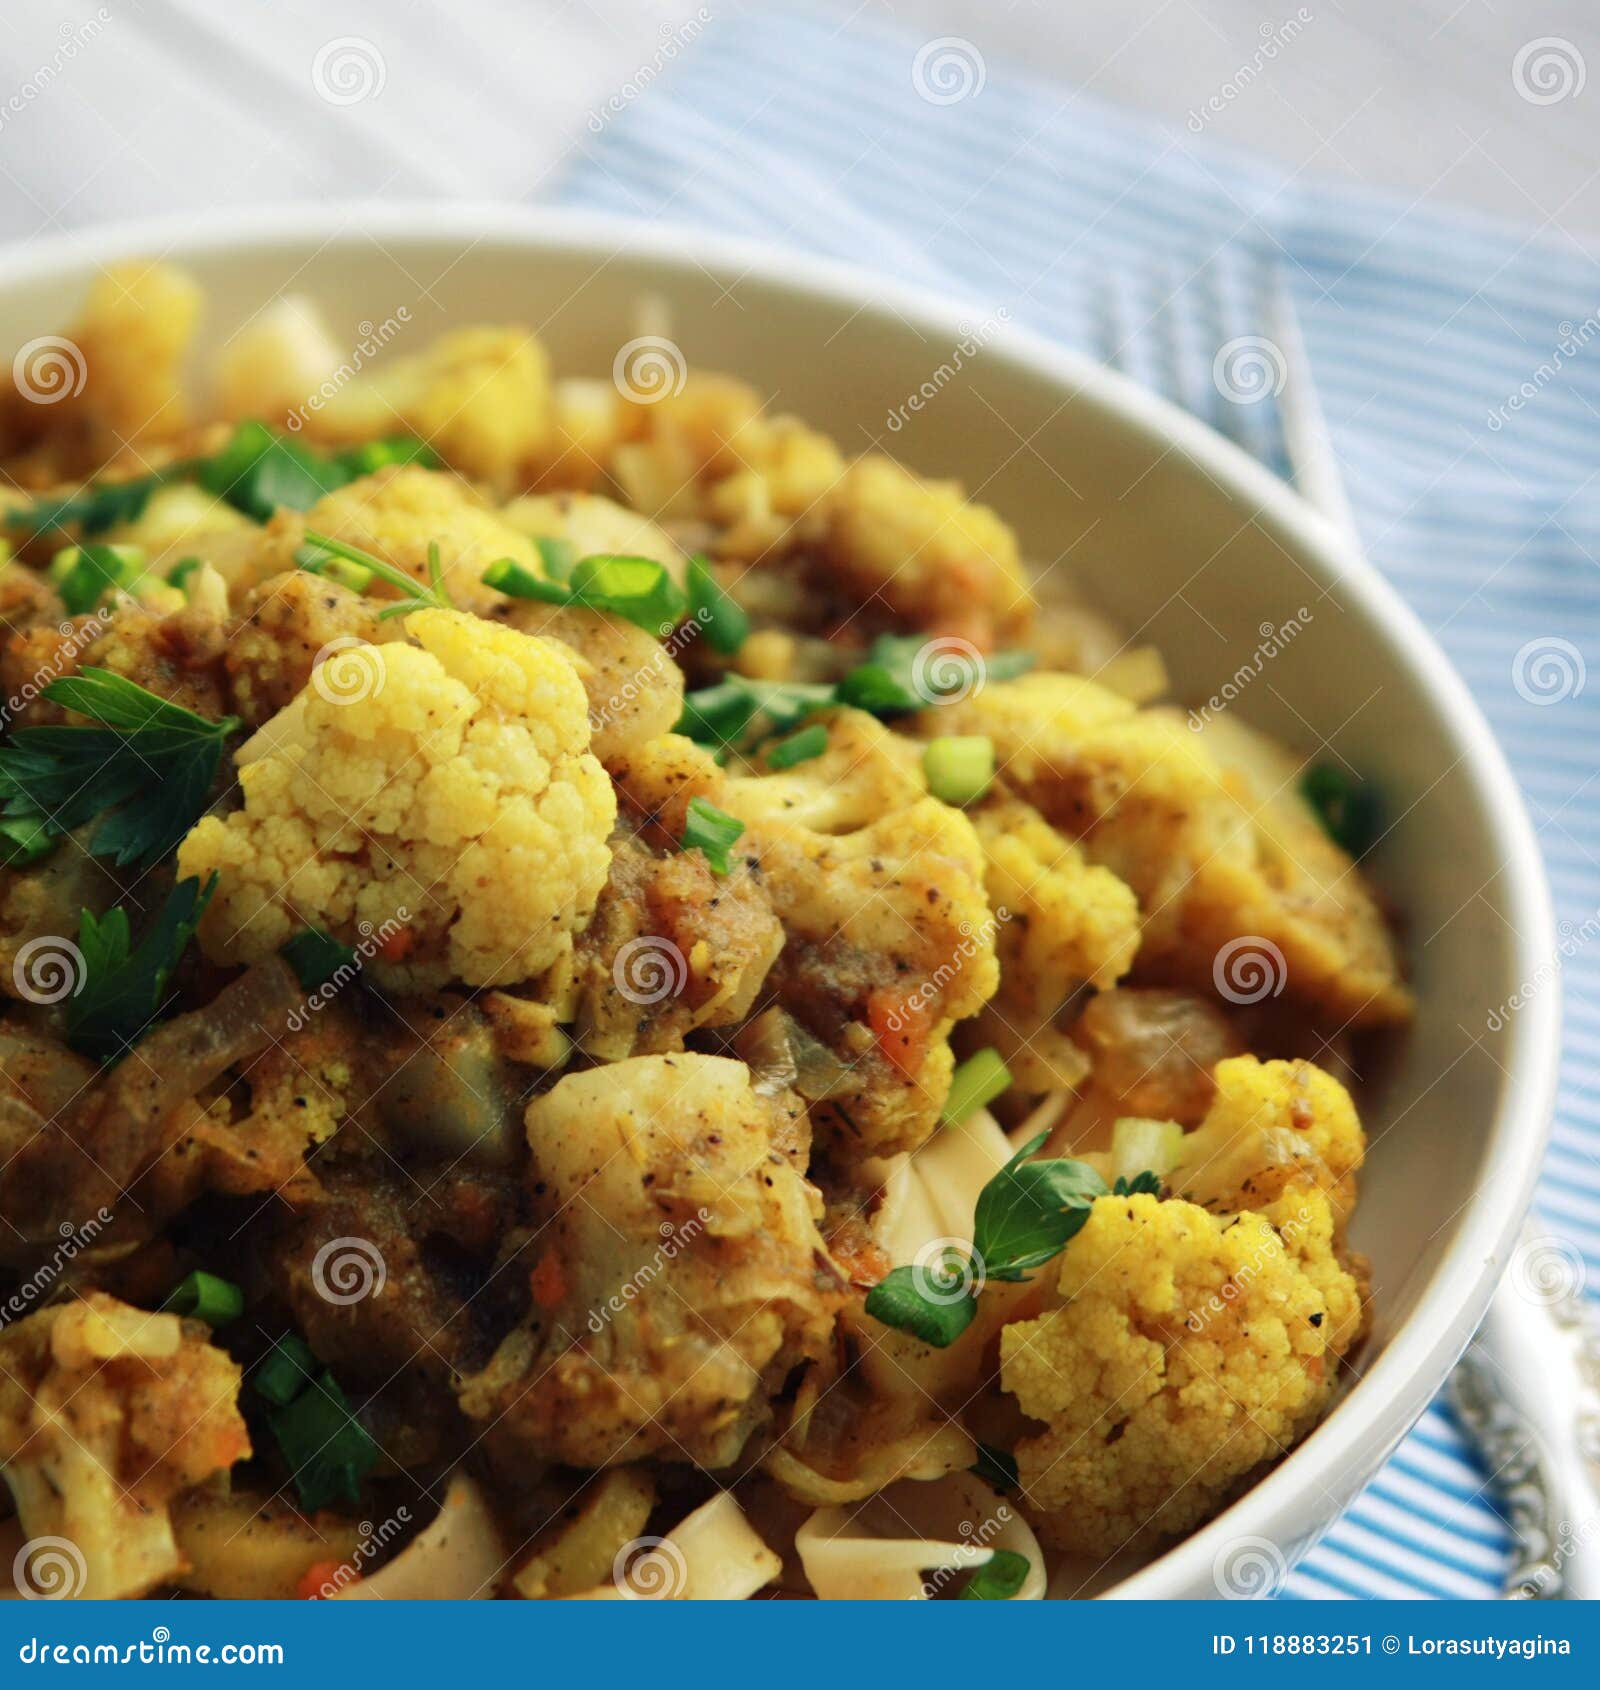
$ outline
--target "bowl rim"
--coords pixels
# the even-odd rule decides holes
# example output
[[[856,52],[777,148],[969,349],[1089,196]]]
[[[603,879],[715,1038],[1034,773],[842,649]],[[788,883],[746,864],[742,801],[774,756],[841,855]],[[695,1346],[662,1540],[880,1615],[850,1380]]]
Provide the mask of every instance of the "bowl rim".
[[[1222,1513],[1104,1593],[1119,1598],[1148,1598],[1213,1589],[1216,1557],[1247,1534],[1303,1552],[1350,1504],[1310,1531],[1293,1521],[1320,1472],[1368,1469],[1374,1447],[1386,1458],[1431,1401],[1482,1320],[1530,1206],[1553,1116],[1560,1052],[1560,980],[1511,1018],[1502,1097],[1486,1147],[1477,1197],[1461,1216],[1458,1235],[1436,1264],[1409,1319],[1312,1433]],[[662,224],[567,208],[464,201],[353,200],[312,206],[276,205],[122,220],[0,245],[0,287],[131,257],[226,255],[242,247],[378,242],[383,248],[456,241],[609,256],[626,253],[681,271],[717,272],[856,309],[894,315],[958,343],[981,306],[865,268],[684,223]],[[1519,788],[1480,708],[1422,622],[1359,548],[1265,466],[1191,414],[1081,353],[1008,321],[985,334],[984,355],[1035,369],[1071,398],[1094,404],[1169,446],[1293,539],[1300,558],[1352,601],[1366,618],[1394,629],[1393,650],[1463,743],[1462,763],[1485,829],[1505,869],[1518,979],[1533,978],[1557,949],[1557,931],[1545,868]]]

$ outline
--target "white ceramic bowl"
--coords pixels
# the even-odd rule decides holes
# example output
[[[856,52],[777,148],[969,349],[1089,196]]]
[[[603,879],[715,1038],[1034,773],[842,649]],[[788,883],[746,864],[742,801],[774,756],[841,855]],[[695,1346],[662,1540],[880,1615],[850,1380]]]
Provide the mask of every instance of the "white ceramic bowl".
[[[449,325],[510,319],[535,326],[562,373],[607,377],[620,346],[641,330],[641,305],[652,301],[691,366],[736,373],[856,451],[880,442],[922,472],[958,476],[1016,526],[1031,560],[1067,574],[1091,602],[1164,652],[1180,700],[1204,702],[1255,652],[1263,629],[1309,608],[1308,625],[1230,705],[1242,719],[1309,753],[1327,742],[1386,791],[1398,820],[1369,866],[1404,917],[1421,1016],[1361,1093],[1371,1148],[1353,1237],[1374,1263],[1375,1325],[1356,1382],[1312,1436],[1218,1519],[1118,1584],[1118,1596],[1213,1597],[1213,1564],[1239,1538],[1265,1538],[1292,1557],[1335,1519],[1433,1397],[1482,1315],[1527,1205],[1547,1130],[1558,1056],[1558,1000],[1542,991],[1491,1031],[1491,1013],[1546,969],[1556,943],[1540,858],[1516,788],[1478,710],[1421,625],[1374,570],[1286,486],[1200,423],[1088,360],[925,293],[818,261],[729,241],[578,216],[497,208],[387,205],[303,210],[128,226],[40,242],[0,253],[0,345],[65,327],[94,268],[120,256],[166,255],[192,268],[208,291],[207,346],[213,347],[280,292],[309,293],[351,347],[391,318],[410,347]],[[983,341],[952,378],[938,373],[968,336]],[[927,385],[933,396],[891,430],[889,415]]]

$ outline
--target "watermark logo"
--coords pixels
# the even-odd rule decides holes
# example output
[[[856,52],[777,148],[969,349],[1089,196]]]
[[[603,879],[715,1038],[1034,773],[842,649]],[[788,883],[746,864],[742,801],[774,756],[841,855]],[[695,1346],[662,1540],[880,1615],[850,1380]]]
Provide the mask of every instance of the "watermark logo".
[[[1486,426],[1492,432],[1499,432],[1530,402],[1536,398],[1557,378],[1570,362],[1578,357],[1600,333],[1600,313],[1591,313],[1580,322],[1564,319],[1557,326],[1557,341],[1551,352],[1512,393],[1486,415]]]
[[[677,945],[662,937],[651,935],[637,937],[626,942],[619,948],[613,964],[613,981],[620,994],[631,1003],[647,1007],[681,994],[687,983],[689,970],[686,960]]]
[[[79,396],[84,390],[88,377],[87,360],[80,347],[65,336],[45,335],[26,342],[14,355],[12,370],[14,385],[19,394],[32,403],[50,405]]]
[[[378,648],[353,636],[340,636],[322,647],[313,659],[312,684],[317,694],[329,704],[342,705],[362,703],[381,694],[386,681],[386,670]]]
[[[287,1031],[297,1033],[347,985],[359,975],[367,962],[374,956],[387,950],[402,932],[409,920],[409,907],[401,906],[378,927],[366,919],[358,923],[359,942],[353,949],[349,960],[341,962],[332,975],[312,992],[301,1006],[292,1011],[286,1021]]]
[[[1212,379],[1217,391],[1224,399],[1237,404],[1253,404],[1280,395],[1287,381],[1288,370],[1286,357],[1279,345],[1264,336],[1248,335],[1232,338],[1219,348],[1213,360]]]
[[[317,1251],[312,1263],[311,1278],[314,1288],[325,1301],[336,1306],[349,1306],[381,1293],[387,1280],[386,1261],[377,1246],[364,1238],[348,1236],[330,1240]]]
[[[626,399],[637,404],[653,404],[679,395],[686,385],[688,372],[686,359],[677,344],[664,336],[644,335],[628,341],[618,351],[613,361],[612,378],[617,390]]]
[[[911,69],[911,84],[920,98],[935,106],[950,106],[981,94],[986,82],[986,64],[982,54],[974,43],[962,37],[946,36],[929,40],[916,52]]]
[[[986,662],[976,646],[956,636],[939,636],[925,644],[913,655],[910,667],[912,691],[926,703],[959,703],[981,691],[987,676]]]
[[[1511,81],[1519,96],[1530,104],[1545,106],[1557,104],[1581,94],[1586,84],[1586,62],[1578,46],[1565,38],[1550,36],[1532,39],[1519,48],[1512,61]]]
[[[59,32],[59,44],[49,60],[37,67],[0,106],[0,129],[12,117],[20,115],[58,80],[68,62],[75,58],[82,48],[101,34],[105,25],[112,21],[111,11],[102,4],[91,17],[80,24],[63,23]]]
[[[48,1261],[40,1265],[9,1297],[0,1310],[0,1327],[30,1313],[34,1304],[47,1295],[55,1283],[81,1252],[89,1247],[114,1217],[111,1211],[102,1206],[93,1217],[80,1227],[67,1220],[60,1223],[58,1231],[61,1240]]]
[[[1517,1295],[1533,1306],[1549,1308],[1572,1302],[1582,1295],[1587,1281],[1587,1266],[1580,1252],[1567,1240],[1553,1236],[1544,1236],[1519,1244],[1513,1256],[1508,1282]]]
[[[1282,994],[1287,980],[1287,963],[1282,951],[1270,939],[1257,935],[1241,935],[1224,944],[1214,958],[1212,974],[1216,990],[1228,1002],[1243,1007],[1257,1004],[1269,997],[1276,998]]]
[[[983,1264],[968,1240],[951,1237],[943,1237],[928,1241],[919,1248],[912,1261],[912,1279],[919,1295],[927,1302],[945,1306],[963,1303],[976,1297],[982,1290],[986,1280]]]
[[[1218,1595],[1225,1599],[1259,1599],[1274,1595],[1288,1573],[1287,1559],[1276,1544],[1262,1537],[1247,1536],[1230,1541],[1218,1552],[1213,1561],[1213,1583]]]
[[[1547,634],[1526,642],[1514,656],[1511,669],[1512,684],[1523,701],[1544,708],[1582,695],[1586,684],[1586,663],[1579,649],[1570,640]]]
[[[322,99],[333,106],[348,107],[381,95],[386,83],[387,71],[385,59],[374,43],[360,36],[341,36],[329,40],[318,49],[311,67],[311,85]]]
[[[88,1579],[87,1559],[77,1545],[65,1537],[48,1535],[27,1540],[16,1552],[12,1566],[12,1577],[17,1594],[26,1599],[58,1600],[75,1598],[83,1591]]]
[[[317,1595],[324,1600],[331,1599],[362,1577],[365,1566],[402,1533],[412,1518],[409,1508],[401,1504],[393,1515],[376,1528],[371,1520],[362,1520],[358,1527],[360,1540],[347,1560],[340,1563],[318,1588]]]
[[[57,935],[42,935],[27,942],[19,948],[13,963],[13,982],[18,996],[28,1002],[43,1006],[56,1004],[80,992],[86,975],[86,963],[83,953],[73,941]]]
[[[614,1558],[612,1569],[613,1585],[623,1598],[655,1600],[681,1598],[687,1589],[689,1576],[687,1560],[681,1548],[668,1538],[649,1536],[634,1539],[623,1545]]]

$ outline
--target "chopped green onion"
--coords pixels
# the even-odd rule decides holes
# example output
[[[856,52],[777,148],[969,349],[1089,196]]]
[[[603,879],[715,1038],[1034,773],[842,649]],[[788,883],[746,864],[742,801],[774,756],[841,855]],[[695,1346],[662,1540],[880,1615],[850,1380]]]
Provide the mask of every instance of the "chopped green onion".
[[[331,1374],[326,1370],[287,1403],[270,1411],[269,1424],[292,1474],[302,1506],[310,1512],[337,1501],[359,1502],[361,1481],[377,1462],[377,1449],[369,1433],[355,1417],[347,1398]]]
[[[425,467],[436,467],[441,460],[427,443],[414,437],[394,436],[364,443],[334,454],[331,461],[351,479],[357,479],[391,466],[417,463]]]
[[[996,763],[994,742],[988,736],[944,736],[929,741],[923,752],[923,768],[932,794],[947,803],[960,806],[976,802],[986,791],[994,777]]]
[[[927,1266],[903,1266],[894,1269],[870,1289],[864,1302],[865,1313],[886,1325],[906,1332],[934,1348],[948,1348],[972,1322],[977,1310],[977,1299],[964,1260],[951,1251],[943,1259]]]
[[[1014,1551],[997,1549],[990,1560],[974,1572],[960,1593],[960,1599],[1010,1599],[1016,1597],[1028,1575],[1030,1563],[1026,1557]]]
[[[242,1290],[235,1284],[203,1270],[195,1270],[186,1276],[167,1297],[164,1308],[181,1316],[199,1318],[214,1328],[228,1324],[243,1314],[244,1298]]]
[[[687,598],[664,566],[651,558],[599,555],[586,557],[574,566],[569,583],[574,601],[586,607],[620,615],[658,637],[670,631],[683,616],[687,607]]]
[[[342,969],[352,966],[355,961],[355,949],[336,940],[324,930],[314,926],[301,930],[281,947],[280,953],[294,970],[303,988],[311,992],[326,983]]]
[[[510,596],[560,605],[571,603],[571,591],[562,581],[542,578],[511,558],[506,556],[490,564],[481,577],[483,583]]]
[[[1130,1180],[1146,1170],[1161,1178],[1171,1171],[1180,1153],[1184,1136],[1183,1127],[1177,1121],[1138,1117],[1120,1117],[1113,1122],[1111,1151],[1113,1176]]]
[[[690,615],[701,627],[703,637],[713,650],[724,655],[731,655],[740,649],[749,632],[749,617],[718,583],[707,560],[702,555],[691,556],[688,565],[688,584]]]
[[[363,585],[376,576],[402,595],[400,603],[388,605],[377,614],[380,621],[426,608],[454,608],[445,587],[437,542],[430,542],[428,555],[430,582],[426,588],[404,571],[383,559],[332,537],[307,529],[304,534],[305,543],[296,552],[296,565],[304,571],[332,579],[342,579],[335,563],[351,565],[366,572]],[[352,580],[347,570],[342,572],[345,585]]]
[[[743,823],[721,811],[702,798],[696,797],[689,801],[681,847],[686,851],[697,849],[704,854],[715,873],[725,875],[731,871],[729,852],[746,830]]]
[[[187,583],[191,576],[203,566],[203,560],[197,557],[192,556],[182,559],[167,572],[166,579],[167,583],[187,593]]]
[[[277,1407],[285,1407],[311,1382],[316,1370],[315,1356],[303,1339],[294,1334],[287,1334],[279,1338],[257,1368],[252,1381],[258,1394]]]
[[[1380,830],[1382,805],[1376,789],[1354,781],[1340,769],[1331,764],[1313,766],[1301,778],[1301,793],[1317,815],[1326,833],[1353,858],[1360,858],[1372,847]]]
[[[784,770],[822,755],[828,748],[828,733],[826,725],[815,723],[772,745],[766,752],[767,765],[774,770]]]
[[[68,613],[75,616],[91,611],[112,591],[127,590],[145,571],[145,552],[136,546],[91,545],[69,547],[56,553],[51,562],[48,575],[56,588]]]
[[[566,538],[534,537],[534,544],[539,553],[548,579],[553,582],[566,583],[570,578],[574,566],[578,560],[578,550],[575,544]]]
[[[1011,1071],[995,1049],[989,1048],[977,1053],[958,1065],[953,1074],[942,1118],[946,1125],[958,1125],[975,1111],[1002,1095],[1012,1083]]]

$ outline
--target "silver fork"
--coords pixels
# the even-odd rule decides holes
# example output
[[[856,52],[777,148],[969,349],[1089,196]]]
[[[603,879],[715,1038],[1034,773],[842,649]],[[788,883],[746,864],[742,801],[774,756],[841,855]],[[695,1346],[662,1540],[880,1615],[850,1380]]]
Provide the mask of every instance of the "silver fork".
[[[1515,1542],[1513,1564],[1501,1590],[1505,1599],[1600,1598],[1600,1328],[1575,1287],[1549,1282],[1550,1241],[1526,1227],[1482,1324],[1449,1381],[1449,1397],[1489,1470]],[[1101,344],[1108,362],[1175,399],[1281,473],[1360,550],[1360,537],[1311,372],[1300,321],[1283,276],[1221,258],[1193,279],[1168,278],[1148,311],[1123,291],[1101,299]],[[1230,376],[1226,359],[1230,346],[1238,363]]]

